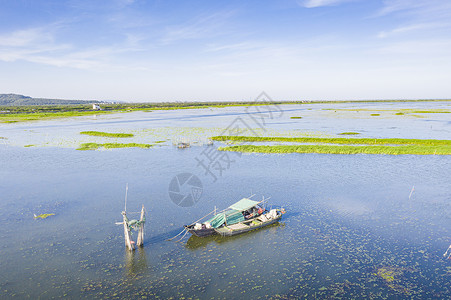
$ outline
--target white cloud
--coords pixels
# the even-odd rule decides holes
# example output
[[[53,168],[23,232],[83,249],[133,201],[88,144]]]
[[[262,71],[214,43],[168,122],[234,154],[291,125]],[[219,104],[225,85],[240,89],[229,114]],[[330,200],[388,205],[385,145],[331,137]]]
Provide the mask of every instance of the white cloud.
[[[386,38],[390,36],[404,33],[409,32],[423,30],[440,28],[441,27],[447,27],[448,25],[449,24],[437,23],[422,23],[418,24],[414,24],[405,26],[398,27],[388,31],[383,31],[379,32],[377,36],[380,38]]]
[[[307,8],[312,8],[326,6],[332,6],[341,4],[346,2],[357,1],[355,0],[304,0],[302,1],[298,1],[299,4]]]
[[[449,18],[451,15],[451,2],[442,0],[384,0],[382,10],[381,8],[375,16],[383,16],[396,13],[402,13],[407,15],[411,15],[419,18],[434,19]]]
[[[13,32],[9,34],[4,35],[0,35],[0,47],[18,47],[27,46],[38,43],[48,43],[52,41],[51,35],[43,30],[43,28],[30,28],[32,29],[18,30]]]
[[[216,36],[220,35],[224,33],[224,28],[228,19],[235,13],[232,11],[227,11],[225,12],[220,12],[209,15],[200,16],[189,21],[182,25],[178,26],[169,27],[161,41],[164,44],[170,44],[178,41],[185,40],[207,38]]]

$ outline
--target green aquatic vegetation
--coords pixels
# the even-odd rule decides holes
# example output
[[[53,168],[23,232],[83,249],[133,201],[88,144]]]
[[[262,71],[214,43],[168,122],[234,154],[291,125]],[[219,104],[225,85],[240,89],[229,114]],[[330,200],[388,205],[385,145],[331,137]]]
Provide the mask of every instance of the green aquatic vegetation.
[[[405,294],[411,294],[412,292],[412,288],[408,285],[406,285],[406,283],[399,282],[404,273],[404,271],[408,271],[403,268],[395,267],[382,267],[377,270],[377,272],[375,275],[381,278],[385,281],[389,288],[397,292]]]
[[[130,143],[102,143],[104,144],[96,143],[83,143],[76,150],[83,150],[81,151],[88,150],[96,150],[100,148],[108,149],[123,148],[143,148],[145,149],[150,148],[154,145],[150,144],[146,144]]]
[[[374,113],[369,115],[373,116],[380,116],[380,114],[378,113]]]
[[[28,144],[30,145],[24,145],[24,147],[33,147],[36,145],[32,144]]]
[[[361,133],[355,132],[341,132],[343,133],[339,133],[339,135],[358,135]]]
[[[117,113],[137,111],[169,110],[184,109],[197,109],[220,108],[238,106],[254,106],[277,105],[293,105],[314,104],[371,103],[389,103],[408,102],[412,103],[421,102],[443,102],[451,100],[426,100],[371,100],[349,101],[280,101],[264,102],[254,101],[232,102],[186,102],[182,103],[178,102],[154,103],[121,103],[117,104],[105,103],[100,104],[102,110],[92,110],[92,105],[82,104],[56,105],[32,105],[10,106],[4,106],[0,107],[0,123],[12,123],[24,121],[32,121],[61,118]],[[412,110],[407,113],[451,113],[449,110]],[[376,111],[368,109],[335,109],[333,108],[324,110],[346,111]]]
[[[289,118],[293,119],[302,119],[302,117],[298,116],[293,116]]]
[[[420,145],[437,146],[441,145],[446,146],[451,146],[451,140],[418,139],[385,138],[333,138],[311,137],[270,137],[248,136],[215,136],[210,139],[218,141],[230,141],[253,142],[290,142],[332,144],[350,144],[373,145]]]
[[[404,115],[404,113],[402,112],[398,112],[394,115]]]
[[[92,136],[106,137],[121,138],[127,138],[135,136],[133,135],[135,134],[125,133],[111,133],[95,131],[81,131],[80,134]]]
[[[58,112],[40,112],[18,113],[4,114],[0,114],[0,123],[12,123],[24,121],[32,121],[53,119],[62,118],[74,117],[112,113],[112,111],[62,111]]]
[[[46,213],[48,214],[44,214],[34,215],[35,220],[36,219],[45,219],[56,214],[52,213]]]
[[[376,154],[399,155],[405,154],[420,155],[451,155],[451,146],[434,146],[414,145],[392,146],[379,145],[369,146],[336,145],[284,145],[266,146],[244,145],[239,146],[218,147],[218,150],[223,151],[245,152],[258,153],[279,153],[283,154],[290,153],[310,153],[333,154]]]
[[[402,109],[401,112],[404,113],[408,113],[425,114],[434,114],[447,113],[451,113],[451,110],[443,109],[429,109],[425,110],[413,109]]]
[[[388,283],[392,283],[395,279],[394,275],[398,275],[396,271],[395,273],[395,270],[391,268],[382,267],[377,270],[377,274],[376,275],[380,277],[386,281]]]

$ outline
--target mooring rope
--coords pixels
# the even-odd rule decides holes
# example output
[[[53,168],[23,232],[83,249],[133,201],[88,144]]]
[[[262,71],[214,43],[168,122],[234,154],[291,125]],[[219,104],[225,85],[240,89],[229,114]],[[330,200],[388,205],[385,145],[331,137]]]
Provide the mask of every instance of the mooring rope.
[[[174,239],[178,236],[185,231],[187,231],[185,227],[180,233],[173,237],[169,239],[166,240],[169,241],[170,241]]]
[[[183,238],[188,232],[188,231],[185,227],[182,231],[175,236],[169,239],[166,240],[170,241],[174,239],[184,232],[185,231],[186,231],[182,238],[179,240],[183,239]],[[214,209],[213,211],[204,216],[198,220],[187,226],[195,225],[193,224],[195,224],[211,214],[215,212]],[[176,241],[177,242],[180,240]]]
[[[178,240],[174,242],[179,242],[185,237],[188,232],[188,231],[187,229],[185,233],[179,240]]]

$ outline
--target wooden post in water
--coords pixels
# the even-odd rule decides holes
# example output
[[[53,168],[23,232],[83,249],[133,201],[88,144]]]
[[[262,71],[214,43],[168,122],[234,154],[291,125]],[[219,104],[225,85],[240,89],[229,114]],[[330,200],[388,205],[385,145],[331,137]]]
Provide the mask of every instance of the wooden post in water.
[[[125,241],[125,245],[130,251],[133,250],[134,250],[134,243],[131,239],[131,234],[130,229],[128,225],[128,219],[124,210],[122,213],[123,217],[124,235]]]
[[[142,246],[143,245],[144,235],[144,228],[145,216],[144,205],[142,205],[142,208],[140,218],[140,222],[137,241],[136,245],[138,246]]]

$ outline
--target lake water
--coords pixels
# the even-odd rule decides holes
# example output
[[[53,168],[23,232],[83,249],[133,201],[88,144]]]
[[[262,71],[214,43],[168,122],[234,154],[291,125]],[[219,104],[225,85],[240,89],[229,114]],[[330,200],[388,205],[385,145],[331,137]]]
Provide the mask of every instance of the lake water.
[[[449,102],[423,103],[346,104],[317,104],[280,106],[271,112],[247,114],[244,107],[141,112],[0,125],[0,183],[0,295],[4,298],[47,298],[58,297],[81,298],[204,298],[227,299],[254,298],[286,299],[299,298],[451,298],[451,261],[442,256],[451,243],[451,156],[417,156],[296,154],[274,155],[228,153],[222,170],[210,169],[217,180],[198,163],[208,155],[223,155],[215,150],[220,144],[206,145],[209,136],[220,134],[232,124],[248,125],[248,131],[259,135],[312,136],[333,136],[346,131],[360,132],[362,137],[451,139],[451,114],[395,113],[402,109],[451,109]],[[288,211],[279,224],[230,238],[214,237],[204,238],[186,237],[179,242],[166,241],[181,231],[184,224],[188,224],[211,212],[215,206],[222,208],[254,193],[253,200],[270,197],[270,205],[283,207]],[[127,210],[133,218],[144,203],[148,213],[143,247],[131,253],[124,248],[122,226],[115,225],[122,217],[126,182],[129,186]],[[192,207],[181,207],[171,201],[168,191],[170,181],[180,173],[192,173],[202,181],[202,195]],[[75,150],[82,142],[162,142],[150,149],[125,149],[86,151]],[[78,133],[86,130],[135,133],[135,137],[123,140],[84,136]],[[172,143],[189,140],[193,146],[187,149],[177,149]],[[55,213],[45,220],[35,220],[32,214]]]

